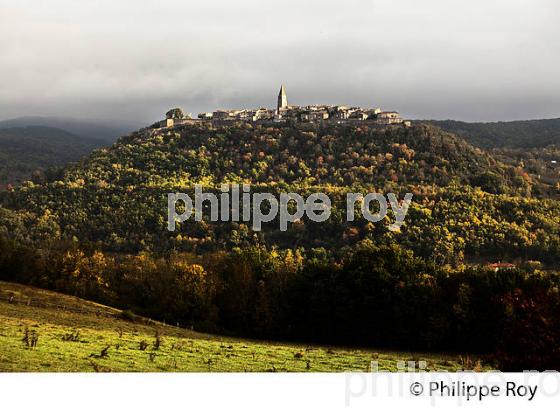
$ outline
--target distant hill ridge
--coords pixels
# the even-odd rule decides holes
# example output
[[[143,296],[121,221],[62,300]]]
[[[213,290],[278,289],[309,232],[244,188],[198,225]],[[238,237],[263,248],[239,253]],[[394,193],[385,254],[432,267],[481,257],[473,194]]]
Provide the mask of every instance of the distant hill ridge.
[[[487,122],[489,123],[475,122],[471,123],[467,122],[448,120],[439,121],[433,120],[421,122],[435,125],[445,130],[456,134],[474,145],[485,148],[519,148],[542,147],[553,144],[560,144],[560,118],[554,119],[547,119],[501,122]]]
[[[16,118],[0,121],[0,129],[19,127],[36,126],[43,126],[53,128],[57,128],[78,136],[99,139],[108,142],[114,142],[118,137],[145,126],[139,122],[121,121],[80,119],[59,117],[24,116]]]
[[[9,184],[18,183],[30,178],[34,171],[43,171],[51,167],[61,167],[72,161],[76,161],[89,153],[93,150],[107,144],[103,140],[86,137],[78,136],[58,128],[39,126],[29,126],[25,127],[19,127],[0,129],[0,188]]]

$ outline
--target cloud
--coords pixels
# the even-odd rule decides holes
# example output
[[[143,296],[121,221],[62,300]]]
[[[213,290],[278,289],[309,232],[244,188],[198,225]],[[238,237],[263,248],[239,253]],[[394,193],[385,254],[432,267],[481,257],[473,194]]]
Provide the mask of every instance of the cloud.
[[[273,106],[279,83],[286,84],[290,101],[297,104],[324,102],[387,107],[400,110],[407,117],[488,120],[560,116],[560,29],[555,20],[560,8],[555,0],[496,0],[492,1],[424,0],[269,1],[257,0],[187,2],[176,0],[152,1],[85,1],[53,0],[48,2],[0,0],[0,49],[3,55],[0,70],[0,114],[5,117],[29,114],[128,119],[148,122],[158,119],[170,106],[181,106],[194,113],[207,110],[245,106]]]

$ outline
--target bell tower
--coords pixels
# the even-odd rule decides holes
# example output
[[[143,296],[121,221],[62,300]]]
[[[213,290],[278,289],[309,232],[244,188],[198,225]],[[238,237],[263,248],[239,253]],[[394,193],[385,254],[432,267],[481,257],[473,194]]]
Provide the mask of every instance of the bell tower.
[[[285,89],[283,85],[281,85],[281,87],[277,100],[277,109],[278,113],[282,108],[287,108],[288,106],[288,102],[286,93]]]

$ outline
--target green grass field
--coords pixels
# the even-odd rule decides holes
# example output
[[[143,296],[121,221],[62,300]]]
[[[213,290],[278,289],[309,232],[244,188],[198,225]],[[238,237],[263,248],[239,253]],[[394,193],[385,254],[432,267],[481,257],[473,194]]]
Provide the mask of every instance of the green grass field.
[[[114,372],[272,372],[325,372],[370,371],[371,361],[378,361],[379,370],[396,371],[398,361],[426,361],[427,370],[452,371],[464,369],[482,370],[477,360],[451,355],[365,350],[236,339],[198,333],[141,318],[125,321],[122,311],[77,298],[17,284],[0,282],[0,372],[86,372],[91,371]],[[35,347],[32,341],[37,337]]]

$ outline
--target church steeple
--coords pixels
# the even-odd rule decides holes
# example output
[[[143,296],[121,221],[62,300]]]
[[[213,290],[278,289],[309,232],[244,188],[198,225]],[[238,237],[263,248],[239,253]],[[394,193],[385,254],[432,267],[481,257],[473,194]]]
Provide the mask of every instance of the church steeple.
[[[288,106],[288,102],[286,93],[285,89],[283,85],[281,85],[281,87],[280,91],[278,95],[277,104],[277,108],[278,112],[281,108],[287,108]]]

